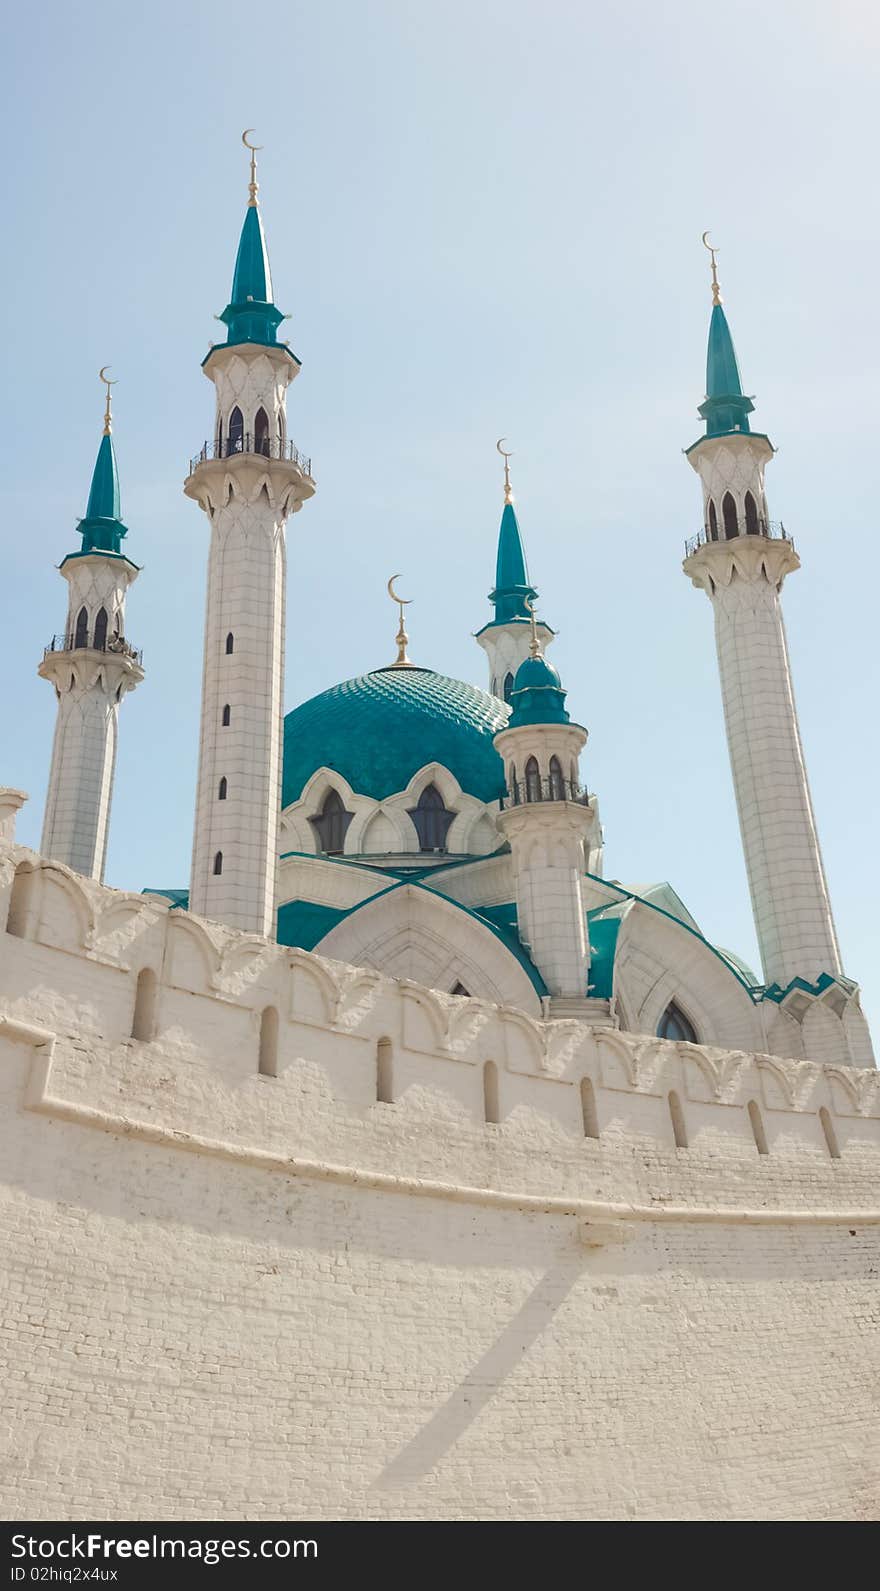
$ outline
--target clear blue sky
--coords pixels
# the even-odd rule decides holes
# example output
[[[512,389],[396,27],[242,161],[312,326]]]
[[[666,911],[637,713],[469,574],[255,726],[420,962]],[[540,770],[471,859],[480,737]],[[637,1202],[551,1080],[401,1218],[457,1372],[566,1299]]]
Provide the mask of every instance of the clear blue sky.
[[[701,230],[711,228],[747,391],[780,454],[767,473],[771,512],[795,534],[804,569],[785,586],[785,609],[807,756],[844,958],[880,1028],[876,717],[878,220],[878,20],[871,4],[740,0],[736,6],[537,0],[400,0],[128,5],[50,3],[38,16],[16,7],[5,20],[5,381],[2,386],[4,587],[2,780],[30,790],[19,836],[38,843],[54,716],[52,690],[34,674],[43,644],[64,622],[66,588],[55,567],[75,542],[100,432],[99,365],[112,363],[127,548],[144,570],[129,599],[128,636],[145,649],[146,681],[124,705],[107,881],[125,888],[187,884],[195,780],[207,521],[181,491],[187,460],[212,427],[212,390],[199,369],[228,294],[248,181],[240,129],[253,125],[262,144],[261,194],[277,294],[304,369],[291,393],[289,431],[313,456],[319,494],[291,521],[287,704],[392,659],[395,617],[383,587],[400,569],[416,661],[485,684],[485,660],[470,635],[486,620],[502,491],[495,438],[508,436],[522,530],[574,714],[591,729],[584,768],[602,803],[608,876],[635,883],[669,878],[710,937],[757,961],[723,730],[709,603],[680,573],[683,540],[700,526],[700,489],[681,452],[697,436],[710,298]]]

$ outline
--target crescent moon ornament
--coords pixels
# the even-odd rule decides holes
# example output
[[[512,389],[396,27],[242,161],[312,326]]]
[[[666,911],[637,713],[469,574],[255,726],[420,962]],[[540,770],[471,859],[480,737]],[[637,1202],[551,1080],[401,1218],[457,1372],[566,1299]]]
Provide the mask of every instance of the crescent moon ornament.
[[[390,598],[401,607],[408,605],[415,599],[402,599],[394,589],[394,581],[401,577],[399,573],[392,576],[387,583],[387,590]]]
[[[257,207],[258,184],[256,174],[256,152],[261,150],[263,146],[256,146],[249,142],[248,134],[254,132],[253,128],[245,129],[242,135],[242,142],[244,146],[250,153],[249,207]]]
[[[108,387],[118,383],[116,379],[111,381],[105,373],[110,367],[105,365],[99,372],[99,380],[108,386]]]
[[[399,578],[399,573],[391,577],[386,584],[389,597],[399,606],[399,625],[396,637],[397,651],[397,657],[391,668],[410,668],[414,666],[408,657],[407,652],[408,637],[405,626],[404,609],[413,599],[402,599],[394,588],[394,581]]]
[[[116,380],[110,380],[106,374],[110,367],[106,365],[100,368],[99,378],[106,388],[106,398],[104,420],[104,435],[110,436],[112,429],[111,396],[111,386],[117,384]]]
[[[513,456],[513,452],[504,449],[501,444],[507,439],[501,436],[496,443],[496,448],[498,452],[504,460],[505,479],[504,482],[504,498],[505,504],[512,504],[513,498],[510,480],[509,459]]]
[[[716,266],[716,256],[719,250],[709,242],[709,231],[705,230],[701,236],[701,241],[710,254],[711,259],[713,306],[720,305],[722,301]]]
[[[251,129],[245,129],[242,135],[242,142],[244,146],[253,153],[263,149],[264,146],[253,146],[248,140],[248,134],[253,132],[256,129],[249,128]]]

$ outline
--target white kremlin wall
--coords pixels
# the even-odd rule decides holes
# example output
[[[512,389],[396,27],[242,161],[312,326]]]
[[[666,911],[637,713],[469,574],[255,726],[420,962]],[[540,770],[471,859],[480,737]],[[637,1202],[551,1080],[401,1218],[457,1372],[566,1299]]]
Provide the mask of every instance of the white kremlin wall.
[[[662,1041],[442,995],[201,921],[155,898],[120,894],[0,841],[0,1212],[6,1277],[1,1506],[5,1518],[313,1519],[878,1518],[880,1423],[877,1416],[880,1236],[880,1074]]]

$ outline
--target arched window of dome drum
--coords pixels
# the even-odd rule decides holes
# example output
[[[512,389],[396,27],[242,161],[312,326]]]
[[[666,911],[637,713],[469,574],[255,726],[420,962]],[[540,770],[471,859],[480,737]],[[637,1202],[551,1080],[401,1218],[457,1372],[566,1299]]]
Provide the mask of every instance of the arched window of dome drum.
[[[761,1155],[769,1155],[769,1150],[761,1112],[757,1102],[753,1099],[748,1102],[748,1114],[757,1151]]]
[[[86,608],[82,607],[79,611],[76,622],[74,640],[74,648],[86,648],[88,644],[88,616]]]
[[[831,1158],[836,1159],[840,1158],[840,1151],[835,1129],[829,1112],[826,1107],[821,1106],[818,1113],[828,1151]]]
[[[746,491],[744,502],[746,527],[746,533],[750,535],[759,535],[759,525],[757,508],[754,497],[750,491]]]
[[[311,817],[310,821],[315,831],[319,849],[326,855],[343,855],[345,846],[345,835],[354,815],[345,809],[342,799],[335,789],[330,789],[326,795],[319,815]]]
[[[214,854],[213,873],[216,877],[222,875],[223,859],[223,855],[221,850]]]
[[[514,675],[509,671],[504,678],[503,691],[503,698],[506,703],[510,704],[512,697],[514,682]]]
[[[560,801],[565,799],[565,784],[561,766],[557,757],[553,756],[550,761],[549,770],[550,799],[554,801]]]
[[[94,648],[100,650],[106,650],[107,639],[108,617],[106,609],[102,606],[99,610],[95,621],[94,640]]]
[[[699,1040],[693,1025],[676,1002],[672,1001],[667,1007],[661,1018],[657,1028],[657,1036],[666,1039],[697,1044]]]
[[[230,414],[228,428],[228,441],[226,451],[227,456],[233,454],[241,452],[243,445],[243,416],[239,407],[235,406]]]
[[[143,1042],[150,1042],[155,1035],[155,1018],[158,984],[156,974],[151,968],[143,968],[137,978],[131,1033],[133,1039]]]
[[[261,1075],[273,1077],[277,1076],[279,1019],[277,1008],[270,1006],[263,1009],[260,1022],[258,1070]]]
[[[226,637],[225,648],[226,655],[231,655],[234,651],[234,636],[232,632],[229,632]]]
[[[670,1091],[668,1097],[668,1104],[673,1132],[675,1147],[679,1149],[686,1149],[688,1145],[686,1128],[683,1111],[678,1094],[674,1091]]]
[[[735,539],[739,533],[738,519],[736,505],[731,493],[726,492],[722,501],[722,511],[725,535],[725,539]]]
[[[231,722],[231,708],[229,704],[225,704],[222,710],[222,727],[229,727]]]
[[[222,776],[219,783],[218,796],[218,800],[223,801],[227,800],[228,785],[226,776]]]
[[[541,785],[539,767],[536,759],[532,756],[527,760],[525,771],[525,779],[526,801],[530,803],[541,801]]]
[[[419,847],[422,852],[438,852],[445,853],[448,831],[456,815],[446,809],[441,795],[434,784],[429,784],[425,788],[419,798],[416,808],[409,810],[409,815],[412,819],[419,839]]]
[[[717,515],[714,500],[710,499],[708,507],[708,532],[711,540],[717,541],[718,537],[718,532]]]
[[[498,1070],[496,1064],[490,1060],[484,1064],[483,1073],[483,1089],[484,1119],[487,1124],[498,1124],[500,1120],[498,1076]]]
[[[255,452],[269,456],[269,424],[268,417],[264,408],[260,407],[257,411],[255,418],[254,425]]]
[[[392,1046],[390,1038],[381,1038],[377,1044],[376,1069],[376,1099],[378,1103],[393,1104],[392,1053]]]
[[[600,1137],[594,1087],[590,1077],[582,1077],[580,1088],[584,1137],[596,1139]]]

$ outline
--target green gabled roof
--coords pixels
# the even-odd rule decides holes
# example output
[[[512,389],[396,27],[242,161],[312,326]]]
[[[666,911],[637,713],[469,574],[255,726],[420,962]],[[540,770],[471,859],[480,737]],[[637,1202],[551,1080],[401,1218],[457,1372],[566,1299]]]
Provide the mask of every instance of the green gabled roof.
[[[106,431],[101,439],[95,464],[85,517],[77,525],[82,538],[82,552],[104,551],[116,554],[121,553],[121,541],[127,534],[127,529],[121,521],[121,504],[117,463],[111,435]]]
[[[710,323],[707,354],[706,397],[698,412],[706,420],[706,434],[711,437],[735,431],[747,433],[750,429],[748,414],[754,410],[754,403],[743,394],[740,372],[731,333],[724,310],[719,302],[713,306]]]
[[[426,764],[435,761],[450,770],[465,792],[487,802],[500,799],[505,787],[503,764],[493,745],[494,735],[507,723],[506,704],[471,685],[422,668],[385,668],[338,684],[288,713],[284,719],[283,808],[298,800],[311,777],[321,766],[339,772],[355,792],[379,800],[404,790],[416,772]]]

